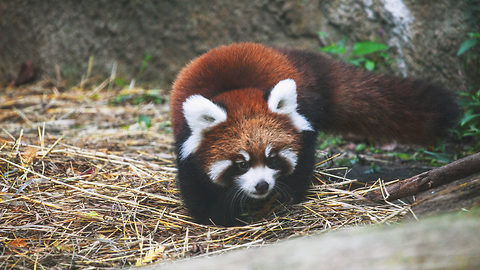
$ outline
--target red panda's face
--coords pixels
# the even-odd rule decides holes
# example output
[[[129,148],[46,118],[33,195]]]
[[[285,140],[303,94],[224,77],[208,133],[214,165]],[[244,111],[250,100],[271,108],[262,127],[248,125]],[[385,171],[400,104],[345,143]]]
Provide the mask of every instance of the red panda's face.
[[[292,173],[296,165],[299,146],[300,135],[285,117],[266,112],[266,114],[229,119],[225,122],[204,133],[204,137],[195,155],[202,164],[210,179],[215,183],[224,186],[229,186],[233,185],[252,198],[263,198],[276,186],[276,181],[280,176]]]
[[[213,183],[223,186],[232,186],[249,197],[258,199],[266,197],[275,188],[280,188],[277,179],[293,172],[296,167],[301,131],[313,129],[308,121],[296,111],[296,88],[293,80],[283,80],[271,92],[266,101],[262,92],[255,89],[246,89],[229,91],[219,95],[210,100],[198,95],[189,97],[183,104],[184,114],[191,131],[191,135],[182,146],[179,158],[184,159],[191,155],[200,163],[205,172]]]

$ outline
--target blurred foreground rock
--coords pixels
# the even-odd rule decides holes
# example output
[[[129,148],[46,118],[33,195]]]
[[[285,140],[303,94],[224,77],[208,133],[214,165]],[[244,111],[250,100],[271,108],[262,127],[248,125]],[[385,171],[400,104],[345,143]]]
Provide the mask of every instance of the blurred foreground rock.
[[[419,221],[406,222],[400,225],[348,229],[330,233],[283,241],[277,244],[257,249],[243,250],[209,258],[196,259],[161,265],[153,265],[141,268],[142,270],[207,269],[211,270],[222,269],[290,269],[314,270],[319,269],[444,269],[480,269],[480,213],[477,209],[467,213],[459,213],[433,217]]]

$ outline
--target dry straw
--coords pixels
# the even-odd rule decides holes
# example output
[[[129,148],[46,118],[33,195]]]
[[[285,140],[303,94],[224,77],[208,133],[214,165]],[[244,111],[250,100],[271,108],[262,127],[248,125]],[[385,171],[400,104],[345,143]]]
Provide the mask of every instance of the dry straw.
[[[51,83],[43,82],[27,88],[9,89],[1,97],[0,118],[2,129],[0,143],[0,269],[109,268],[169,261],[218,254],[231,250],[263,246],[290,237],[324,232],[357,226],[368,226],[380,223],[395,223],[408,209],[408,205],[384,204],[373,204],[361,199],[367,189],[379,188],[378,184],[358,188],[350,192],[356,182],[345,177],[345,169],[318,169],[314,174],[315,183],[304,203],[282,207],[256,223],[241,227],[223,228],[196,224],[187,214],[175,185],[175,168],[171,145],[172,139],[168,132],[168,116],[164,105],[147,104],[137,105],[110,102],[116,97],[144,95],[147,91],[140,89],[102,91],[98,86],[89,91],[73,88],[62,93]],[[145,128],[134,119],[139,115],[145,115],[159,125]]]

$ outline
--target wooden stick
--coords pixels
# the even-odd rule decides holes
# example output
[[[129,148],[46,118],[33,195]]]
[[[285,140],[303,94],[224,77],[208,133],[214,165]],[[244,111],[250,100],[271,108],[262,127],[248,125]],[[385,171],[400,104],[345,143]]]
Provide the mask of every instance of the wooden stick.
[[[385,200],[390,201],[414,195],[418,193],[471,175],[480,172],[480,152],[458,160],[441,167],[437,168],[431,170],[412,177],[398,182],[394,184],[384,187],[383,193],[388,194],[385,198],[382,194],[382,190],[380,189],[373,190],[365,194],[365,197],[373,201],[381,201]]]

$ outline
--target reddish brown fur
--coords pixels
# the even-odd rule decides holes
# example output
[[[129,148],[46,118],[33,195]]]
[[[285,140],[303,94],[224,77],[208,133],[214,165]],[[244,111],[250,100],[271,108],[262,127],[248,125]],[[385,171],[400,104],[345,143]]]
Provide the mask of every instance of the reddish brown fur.
[[[453,93],[424,81],[379,75],[375,74],[335,61],[316,53],[294,50],[275,49],[260,44],[242,43],[216,48],[194,60],[182,70],[174,84],[171,94],[171,119],[178,153],[192,133],[183,115],[183,104],[188,97],[198,94],[210,100],[227,111],[227,120],[203,131],[200,145],[187,157],[177,159],[179,186],[186,206],[197,221],[205,224],[238,225],[240,220],[247,220],[244,211],[252,201],[243,199],[234,180],[243,172],[237,164],[232,164],[212,180],[208,172],[210,165],[217,161],[228,160],[232,163],[242,159],[241,150],[249,152],[251,167],[266,161],[265,148],[272,144],[274,153],[286,148],[296,153],[297,162],[293,169],[287,164],[281,164],[275,183],[279,203],[300,202],[309,186],[311,174],[315,163],[315,143],[318,130],[333,133],[351,133],[378,138],[396,139],[413,143],[430,144],[453,124],[458,112]],[[270,112],[267,101],[273,87],[284,79],[293,79],[297,86],[297,112],[308,121],[315,131],[298,131],[289,116]]]
[[[300,110],[306,110],[305,115],[314,122],[317,130],[333,133],[351,133],[366,137],[393,139],[418,144],[432,144],[434,139],[444,135],[446,130],[451,126],[458,115],[458,110],[453,93],[448,90],[425,81],[408,78],[402,78],[372,73],[341,62],[337,62],[322,55],[309,52],[293,50],[282,50],[303,76],[305,88],[298,88]],[[324,110],[320,111],[320,102],[324,102]],[[323,97],[315,99],[315,95]]]
[[[369,137],[395,139],[427,145],[445,129],[439,123],[443,113],[438,111],[438,107],[443,105],[437,103],[429,104],[429,100],[418,99],[429,84],[411,79],[404,79],[373,74],[313,53],[305,53],[307,57],[298,51],[280,51],[260,44],[240,43],[216,48],[196,59],[186,66],[175,81],[171,95],[171,106],[172,124],[176,140],[180,140],[180,134],[185,128],[186,123],[182,113],[182,104],[187,97],[196,94],[211,98],[225,91],[252,87],[266,92],[282,79],[292,78],[297,82],[299,100],[303,100],[305,107],[299,110],[312,110],[311,115],[306,115],[318,129],[333,133],[351,133]],[[323,113],[314,112],[314,106],[320,106],[318,102],[326,102]],[[323,114],[323,119],[318,120],[314,113]],[[316,93],[323,98],[309,98]],[[445,96],[440,96],[438,102],[444,102]],[[427,97],[435,99],[432,95],[427,93]],[[320,87],[318,82],[325,84]],[[446,95],[444,90],[441,94]]]
[[[438,122],[436,118],[440,113],[434,110],[426,112],[422,109],[429,100],[420,100],[412,95],[412,91],[403,91],[412,89],[413,79],[387,78],[349,67],[345,69],[342,65],[336,65],[332,67],[331,80],[334,85],[331,94],[332,111],[331,115],[335,122],[342,124],[333,126],[334,132],[347,133],[379,138],[394,138],[421,144],[432,143],[433,139],[438,136],[431,125]]]
[[[251,156],[251,159],[258,163],[251,166],[259,165],[258,162],[264,161],[266,147],[269,145],[276,147],[271,151],[275,153],[287,147],[297,153],[299,146],[299,135],[286,116],[275,114],[269,111],[266,103],[263,99],[263,92],[251,88],[250,89],[236,90],[216,96],[212,101],[220,103],[225,107],[228,113],[227,121],[218,125],[205,133],[204,138],[196,154],[203,163],[203,168],[208,169],[208,165],[213,164],[213,162],[223,160],[236,160],[241,157],[239,154],[241,150],[248,152]]]
[[[188,96],[199,94],[209,99],[225,91],[253,87],[257,89],[270,89],[282,79],[291,78],[301,84],[302,80],[300,75],[293,65],[289,62],[286,56],[273,49],[259,44],[243,43],[226,46],[221,46],[212,50],[208,53],[201,56],[190,63],[182,70],[174,84],[171,94],[171,106],[172,124],[175,136],[178,140],[179,132],[184,129],[186,123],[182,113],[182,104]]]

